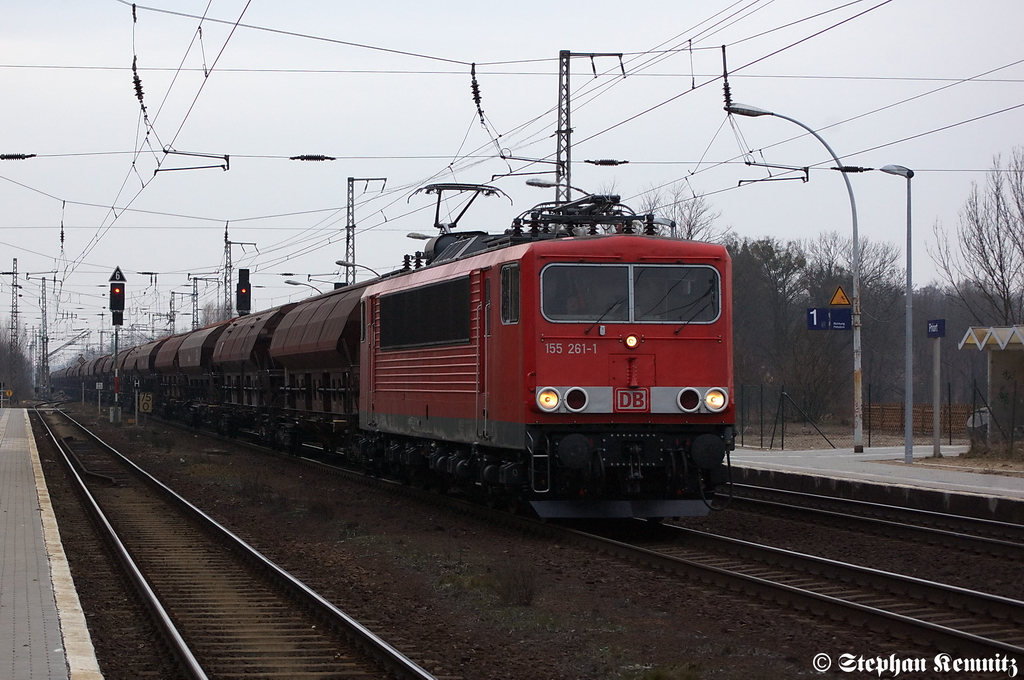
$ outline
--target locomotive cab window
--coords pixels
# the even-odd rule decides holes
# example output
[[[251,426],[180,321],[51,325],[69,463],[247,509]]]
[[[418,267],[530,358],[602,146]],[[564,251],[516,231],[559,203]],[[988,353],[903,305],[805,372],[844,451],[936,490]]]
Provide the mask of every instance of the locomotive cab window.
[[[634,320],[638,322],[705,323],[715,322],[719,315],[719,277],[716,269],[705,266],[647,266],[633,265]]]
[[[721,311],[720,276],[715,268],[704,265],[641,265],[569,264],[550,264],[541,272],[541,301],[543,317],[552,322],[665,323],[712,323],[718,319]]]
[[[586,322],[606,321],[611,322],[624,322],[629,320],[629,267],[622,265],[568,265],[554,264],[544,268],[541,277],[542,308],[545,317],[553,321]]]

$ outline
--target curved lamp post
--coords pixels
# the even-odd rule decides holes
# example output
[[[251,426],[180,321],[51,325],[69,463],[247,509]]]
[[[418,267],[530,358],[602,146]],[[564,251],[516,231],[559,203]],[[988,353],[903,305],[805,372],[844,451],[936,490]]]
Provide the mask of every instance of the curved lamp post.
[[[847,173],[851,171],[859,172],[865,169],[844,166],[834,151],[817,132],[803,123],[787,116],[755,107],[739,104],[735,104],[724,107],[728,113],[749,117],[772,116],[794,123],[815,137],[829,152],[843,176],[849,196],[852,216],[852,276],[853,280],[852,301],[853,348],[854,372],[854,452],[863,452],[863,409],[861,327],[860,274],[860,257],[857,213],[854,195]]]
[[[369,271],[375,276],[379,278],[381,275],[375,270],[367,266],[356,263],[343,260],[339,260],[335,262],[338,266],[352,268],[360,268],[365,269]]]
[[[906,275],[905,376],[905,463],[913,463],[913,371],[912,348],[912,235],[911,202],[911,180],[914,175],[914,170],[898,165],[887,165],[878,169],[885,173],[905,177],[907,181],[906,259]]]
[[[289,279],[284,281],[285,284],[296,286],[304,286],[309,287],[316,291],[318,294],[322,294],[322,291],[318,288],[308,283]]]

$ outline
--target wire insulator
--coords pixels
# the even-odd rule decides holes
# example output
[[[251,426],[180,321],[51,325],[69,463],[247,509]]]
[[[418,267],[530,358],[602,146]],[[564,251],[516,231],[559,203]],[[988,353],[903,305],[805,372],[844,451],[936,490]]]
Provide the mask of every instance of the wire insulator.
[[[731,91],[728,80],[728,72],[726,62],[726,46],[722,44],[723,75],[723,86],[725,105],[725,109],[728,111],[732,106],[732,102]]]
[[[290,160],[309,161],[333,161],[337,158],[324,155],[316,154],[304,154],[291,157],[290,156]]]
[[[486,125],[484,113],[482,109],[482,100],[479,85],[476,77],[475,62],[471,66],[471,87],[473,99],[477,109],[478,114],[480,118],[481,125],[486,128]]]
[[[36,154],[14,153],[9,153],[7,154],[0,154],[0,160],[25,160],[36,156]]]
[[[645,218],[644,234],[648,236],[653,236],[656,234],[656,230],[654,220],[654,216],[652,213],[648,213]]]
[[[133,59],[132,69],[133,73],[133,83],[136,96],[143,108],[145,108],[144,99],[144,94],[140,78],[137,71],[137,55]]]

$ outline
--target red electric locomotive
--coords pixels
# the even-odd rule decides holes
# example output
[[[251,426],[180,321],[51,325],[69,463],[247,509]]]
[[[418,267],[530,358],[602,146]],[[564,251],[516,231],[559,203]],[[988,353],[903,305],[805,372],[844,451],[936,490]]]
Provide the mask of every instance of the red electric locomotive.
[[[573,203],[540,207],[503,235],[445,233],[433,240],[427,267],[377,281],[366,288],[361,302],[359,420],[363,458],[376,459],[407,476],[440,477],[496,498],[527,502],[540,517],[662,517],[706,514],[711,490],[727,480],[725,457],[734,444],[733,370],[729,255],[723,246],[653,236],[653,218],[631,215],[613,197],[591,196]]]
[[[153,392],[161,413],[296,451],[316,440],[326,452],[350,457],[382,475],[469,492],[509,506],[527,503],[540,517],[667,517],[707,514],[713,490],[728,480],[726,456],[734,446],[734,419],[730,257],[723,246],[655,236],[654,217],[635,215],[611,196],[588,196],[575,202],[538,205],[503,234],[455,232],[446,224],[415,265],[374,280],[125,351],[125,369]],[[107,356],[85,365],[74,377],[54,374],[56,386],[77,391],[80,374],[101,379],[111,372],[112,358]],[[427,187],[440,201],[443,191],[498,193],[493,187],[449,184]]]

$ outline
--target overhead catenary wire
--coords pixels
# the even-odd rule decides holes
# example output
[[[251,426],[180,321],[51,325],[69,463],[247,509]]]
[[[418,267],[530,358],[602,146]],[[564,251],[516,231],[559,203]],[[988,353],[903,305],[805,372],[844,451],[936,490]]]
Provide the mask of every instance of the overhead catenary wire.
[[[486,156],[481,156],[473,157],[468,155],[459,156],[460,159],[479,161],[483,160],[487,158]],[[256,220],[261,219],[261,217],[254,217],[250,219]],[[221,218],[210,218],[219,220]],[[490,157],[493,158],[493,156]]]
[[[363,49],[405,56],[468,66],[469,62],[435,56],[353,42],[273,28],[241,23],[241,18],[235,22],[215,18],[205,17],[206,22],[233,25],[233,28],[241,28],[313,40]],[[123,0],[117,0],[118,2],[147,11],[199,20],[201,17],[189,13],[140,5]]]
[[[73,272],[78,260],[87,256],[109,230],[109,225],[101,226],[93,238],[78,257],[65,269],[65,279],[68,273]],[[169,146],[172,146],[183,128],[205,86],[207,79],[204,78],[193,100]],[[142,109],[142,115],[147,131],[143,144],[148,143],[149,133],[152,129],[142,97],[141,85],[136,85],[138,95]],[[234,27],[224,42],[210,70],[212,70],[223,54],[234,32]],[[149,180],[142,180],[142,186],[128,204],[130,205],[142,194],[149,184]],[[135,50],[134,40],[137,18],[136,5],[131,3],[133,20],[133,50]],[[249,7],[250,0],[246,4],[238,18],[235,29]],[[137,154],[136,159],[132,161],[131,171],[137,173],[136,166]],[[127,176],[118,192],[118,198],[125,187],[127,181]],[[112,208],[114,218],[111,224],[120,217]],[[137,149],[141,154],[141,145]]]

